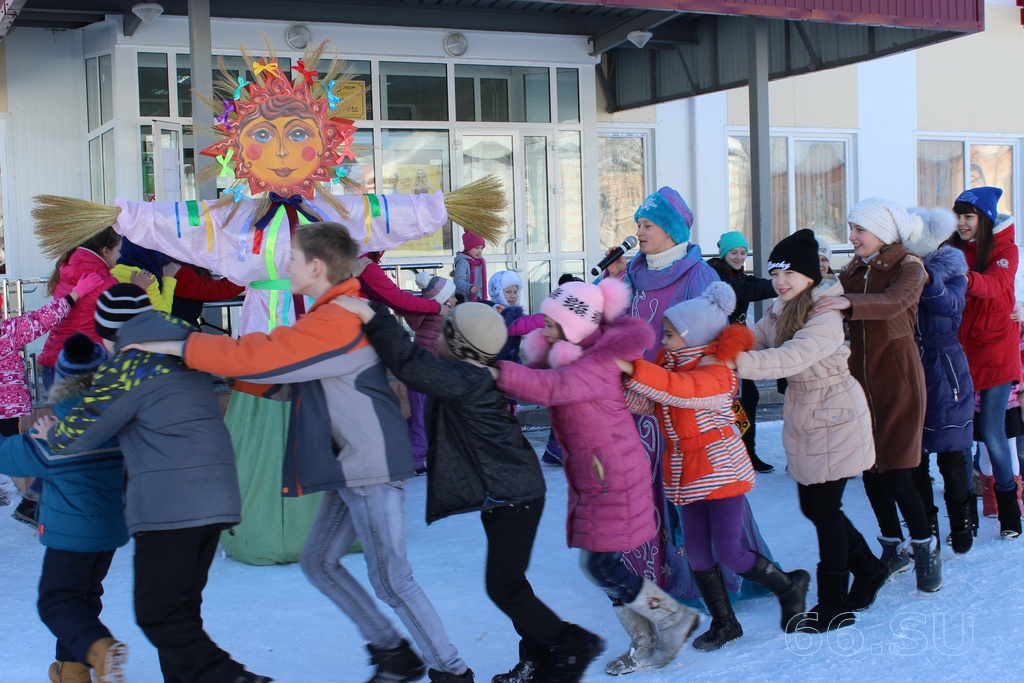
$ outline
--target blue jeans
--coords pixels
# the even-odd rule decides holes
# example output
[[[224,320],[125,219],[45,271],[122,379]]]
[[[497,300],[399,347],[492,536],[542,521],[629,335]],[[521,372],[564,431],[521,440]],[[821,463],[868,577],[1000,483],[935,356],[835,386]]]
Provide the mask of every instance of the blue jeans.
[[[1007,405],[1011,383],[1007,383],[980,391],[980,429],[982,438],[988,451],[995,480],[995,490],[1000,491],[1016,490],[1011,459],[1012,455],[1009,448],[1005,425]]]
[[[372,645],[379,648],[392,648],[399,645],[402,637],[394,628],[375,601],[341,563],[355,538],[361,539],[370,582],[378,598],[389,605],[402,621],[430,668],[461,675],[468,668],[451,642],[435,609],[414,578],[406,555],[404,482],[391,483],[326,491],[299,562],[308,580],[353,620],[363,637]]]
[[[583,549],[580,553],[579,564],[586,577],[605,592],[615,605],[629,604],[635,600],[643,584],[643,579],[635,574],[622,562],[622,552],[595,552]]]

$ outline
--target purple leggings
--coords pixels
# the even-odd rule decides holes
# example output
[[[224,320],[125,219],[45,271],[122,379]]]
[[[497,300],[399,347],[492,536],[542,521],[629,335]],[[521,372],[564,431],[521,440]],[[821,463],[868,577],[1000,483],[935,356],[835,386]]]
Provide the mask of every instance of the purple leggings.
[[[757,557],[755,553],[742,547],[743,529],[742,525],[745,497],[740,495],[724,499],[704,500],[676,507],[683,531],[685,553],[692,571],[708,570],[719,563],[739,574],[751,571],[755,565]]]

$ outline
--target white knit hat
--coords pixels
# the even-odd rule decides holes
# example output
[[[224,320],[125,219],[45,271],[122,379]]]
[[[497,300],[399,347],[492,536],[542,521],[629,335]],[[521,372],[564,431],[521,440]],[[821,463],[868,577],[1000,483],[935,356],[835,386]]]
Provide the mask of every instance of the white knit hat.
[[[884,243],[889,244],[916,240],[920,237],[923,226],[922,220],[914,221],[910,213],[903,207],[889,200],[878,198],[869,198],[860,201],[851,208],[848,215],[848,222],[853,223],[872,233]]]

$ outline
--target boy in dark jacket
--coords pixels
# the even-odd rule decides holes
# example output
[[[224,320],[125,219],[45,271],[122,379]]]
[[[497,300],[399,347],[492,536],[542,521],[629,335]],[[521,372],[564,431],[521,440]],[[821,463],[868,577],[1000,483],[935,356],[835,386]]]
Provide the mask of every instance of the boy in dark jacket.
[[[202,628],[202,594],[222,530],[240,522],[240,496],[231,440],[220,414],[210,375],[188,369],[178,358],[124,348],[129,345],[154,339],[185,338],[191,330],[187,322],[153,310],[145,291],[133,284],[117,284],[102,294],[97,303],[94,326],[111,356],[97,370],[90,393],[60,423],[44,425],[40,435],[55,453],[70,454],[90,450],[117,435],[123,453],[127,482],[125,518],[129,533],[135,538],[135,610],[138,625],[157,648],[163,677],[167,683],[246,683],[271,680],[249,672],[214,643]]]
[[[221,335],[193,334],[186,340],[144,345],[147,350],[183,356],[188,366],[243,380],[233,387],[268,397],[290,396],[292,410],[284,459],[282,493],[288,496],[325,492],[299,561],[307,578],[353,620],[368,643],[372,663],[377,666],[374,683],[403,683],[419,680],[427,667],[362,586],[341,562],[356,537],[362,541],[369,580],[379,598],[393,608],[407,628],[429,666],[428,676],[433,683],[473,683],[475,677],[451,642],[436,611],[414,577],[406,553],[404,480],[414,476],[411,448],[397,398],[388,386],[385,368],[363,333],[357,317],[330,303],[339,295],[357,295],[360,282],[351,274],[359,248],[343,225],[322,221],[302,227],[293,236],[289,277],[292,294],[312,297],[315,303],[293,325],[277,327],[269,334],[254,332],[235,339]]]
[[[0,471],[15,476],[37,477],[42,484],[39,512],[39,539],[46,548],[39,588],[38,608],[41,620],[57,638],[55,661],[48,669],[51,683],[90,683],[90,666],[95,672],[98,683],[119,680],[127,652],[125,645],[115,639],[100,620],[102,584],[117,548],[127,543],[128,535],[123,519],[123,458],[115,440],[71,457],[58,457],[28,434],[0,438]],[[63,418],[89,389],[94,372],[107,353],[84,334],[76,333],[66,339],[55,365],[56,380],[49,393],[55,414]],[[48,416],[36,422],[42,427],[54,420]]]
[[[384,364],[409,388],[427,395],[426,422],[428,433],[428,484],[426,517],[428,524],[447,516],[479,510],[488,543],[485,577],[489,597],[511,620],[520,638],[520,660],[510,672],[494,676],[491,683],[520,683],[579,680],[554,676],[553,662],[577,641],[591,635],[575,624],[566,623],[536,597],[525,575],[544,504],[545,484],[535,452],[522,433],[519,421],[507,408],[507,397],[497,389],[488,367],[503,349],[508,335],[500,314],[485,303],[458,304],[445,319],[437,357],[413,343],[395,318],[382,309],[377,312],[361,300],[342,296],[337,303],[363,320],[363,328]]]

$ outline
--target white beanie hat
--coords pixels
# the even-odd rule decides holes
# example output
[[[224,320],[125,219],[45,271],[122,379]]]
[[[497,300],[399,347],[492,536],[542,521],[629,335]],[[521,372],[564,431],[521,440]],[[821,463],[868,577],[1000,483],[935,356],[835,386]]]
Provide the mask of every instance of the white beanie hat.
[[[919,207],[913,207],[908,210],[914,218],[922,221],[922,230],[917,239],[905,239],[904,243],[908,250],[922,258],[937,250],[942,243],[955,232],[958,220],[956,214],[947,209],[937,208],[930,211]]]
[[[818,255],[830,262],[832,257],[831,245],[822,237],[816,235],[815,237],[818,247]]]
[[[887,244],[898,242],[914,241],[920,237],[923,227],[923,223],[920,219],[915,221],[906,209],[892,201],[879,198],[869,198],[860,201],[851,208],[848,215],[848,222],[853,223],[872,233],[882,241]]]

